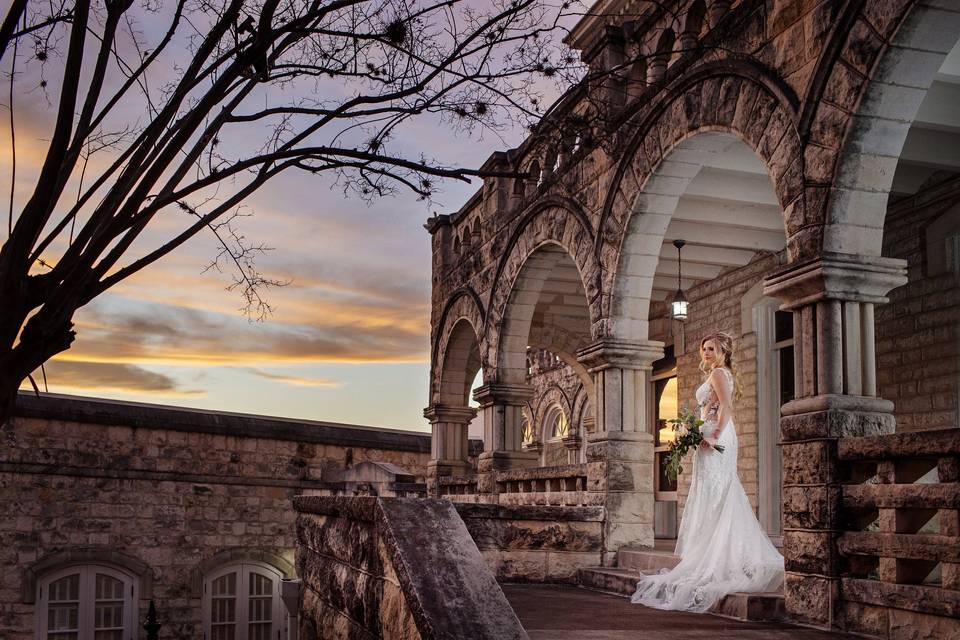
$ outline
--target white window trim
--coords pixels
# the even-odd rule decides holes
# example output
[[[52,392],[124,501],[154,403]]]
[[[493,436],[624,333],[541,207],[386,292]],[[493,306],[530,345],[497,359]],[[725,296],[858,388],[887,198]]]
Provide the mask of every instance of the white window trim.
[[[216,579],[233,572],[238,572],[237,589],[236,618],[237,623],[235,640],[247,640],[248,634],[249,579],[251,570],[266,572],[273,581],[274,587],[273,591],[271,636],[281,639],[287,637],[288,618],[286,608],[281,599],[281,583],[285,577],[281,570],[267,563],[254,560],[245,560],[218,567],[203,577],[202,605],[203,637],[206,640],[211,637],[212,617],[212,584]]]
[[[94,634],[92,618],[95,604],[95,577],[98,573],[110,576],[121,581],[124,585],[123,590],[124,613],[123,618],[123,634],[130,640],[137,638],[138,608],[138,578],[133,574],[109,565],[93,563],[66,566],[46,574],[37,582],[36,615],[36,639],[46,640],[48,632],[47,626],[48,622],[49,587],[54,582],[69,575],[80,573],[77,640],[93,640]]]
[[[758,519],[764,530],[774,539],[782,537],[782,456],[779,449],[780,441],[780,423],[779,382],[781,377],[779,351],[786,347],[793,346],[794,339],[775,342],[775,331],[776,313],[780,305],[779,301],[771,298],[763,298],[753,306],[752,327],[756,334],[757,372],[757,426],[758,484]]]

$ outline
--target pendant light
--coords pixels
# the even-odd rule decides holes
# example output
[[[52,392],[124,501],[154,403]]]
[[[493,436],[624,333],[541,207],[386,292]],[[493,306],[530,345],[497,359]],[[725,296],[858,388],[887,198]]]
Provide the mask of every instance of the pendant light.
[[[673,240],[673,245],[677,248],[678,254],[678,288],[671,303],[671,312],[672,318],[683,323],[687,318],[688,312],[688,302],[682,290],[681,284],[682,268],[681,248],[685,245],[685,241],[681,239]]]

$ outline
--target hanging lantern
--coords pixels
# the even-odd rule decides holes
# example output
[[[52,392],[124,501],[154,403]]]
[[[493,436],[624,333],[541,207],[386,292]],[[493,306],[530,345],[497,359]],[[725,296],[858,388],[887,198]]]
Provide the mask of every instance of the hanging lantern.
[[[671,314],[672,318],[683,323],[687,318],[688,314],[688,302],[682,290],[681,284],[682,270],[681,248],[686,244],[684,240],[678,239],[673,241],[674,246],[678,249],[678,288],[671,302]]]

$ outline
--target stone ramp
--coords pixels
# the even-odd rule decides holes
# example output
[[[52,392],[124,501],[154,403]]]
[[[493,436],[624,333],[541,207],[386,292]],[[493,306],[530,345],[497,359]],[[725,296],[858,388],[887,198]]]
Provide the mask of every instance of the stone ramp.
[[[579,569],[578,574],[578,583],[584,587],[614,594],[628,596],[634,593],[640,573],[651,573],[672,569],[681,559],[665,548],[647,549],[626,547],[619,550],[617,556],[618,567],[594,567]],[[782,621],[786,619],[785,601],[782,592],[773,593],[736,593],[725,596],[710,612],[740,620],[757,621]]]
[[[297,572],[301,577],[300,638],[344,639],[379,638],[386,640],[527,640],[527,636],[451,501],[441,500],[360,497],[297,496],[293,501],[297,513]]]
[[[699,639],[722,640],[853,640],[862,636],[817,630],[780,623],[742,621],[717,616],[658,610],[632,604],[625,598],[570,586],[504,584],[502,588],[528,634],[531,640],[673,640]]]

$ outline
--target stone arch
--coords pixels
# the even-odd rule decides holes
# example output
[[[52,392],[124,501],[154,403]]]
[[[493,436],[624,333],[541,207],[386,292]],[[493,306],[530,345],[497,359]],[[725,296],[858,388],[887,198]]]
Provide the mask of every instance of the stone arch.
[[[880,256],[888,199],[899,159],[910,128],[943,60],[960,38],[960,7],[901,2],[895,9],[881,12],[872,9],[872,3],[864,3],[857,14],[850,16],[850,35],[836,50],[819,95],[815,96],[816,111],[810,116],[811,159],[809,177],[823,185],[819,215],[824,221],[822,248],[827,252]],[[885,42],[877,42],[873,33],[879,33]]]
[[[701,144],[710,132],[734,135],[753,150],[766,167],[783,215],[788,255],[795,260],[803,253],[794,243],[813,222],[805,218],[802,144],[796,126],[797,101],[789,89],[759,73],[753,66],[744,66],[737,75],[714,65],[699,71],[676,85],[672,96],[646,117],[629,144],[606,199],[597,236],[598,251],[606,268],[601,288],[606,291],[604,312],[611,337],[643,340],[648,334],[649,292],[665,230],[677,202],[712,150]]]
[[[490,366],[484,372],[488,382],[523,382],[526,374],[525,353],[530,331],[534,304],[553,267],[562,259],[571,259],[576,268],[585,294],[591,338],[600,319],[600,265],[594,250],[593,233],[587,218],[573,202],[556,199],[546,199],[529,212],[514,231],[494,275],[484,334],[488,337],[484,353]],[[508,352],[512,354],[507,363],[503,356]]]
[[[127,553],[105,548],[88,548],[84,549],[73,549],[51,553],[31,564],[23,572],[21,582],[21,602],[30,604],[34,603],[36,598],[37,582],[43,576],[59,569],[79,565],[88,565],[92,564],[109,566],[124,569],[138,580],[140,597],[146,599],[152,597],[152,589],[154,578],[154,571],[139,558]]]
[[[546,422],[551,407],[558,406],[567,414],[568,424],[572,425],[572,404],[566,393],[556,384],[551,384],[541,396],[533,413],[533,423],[540,437],[541,442],[548,442],[549,436],[546,432],[547,425]]]
[[[296,571],[292,562],[283,556],[273,552],[260,549],[230,549],[218,553],[202,561],[191,570],[190,577],[191,595],[196,598],[201,598],[203,594],[203,583],[206,576],[217,569],[228,565],[254,561],[266,564],[274,568],[282,574],[284,578],[291,579],[296,577]]]
[[[439,321],[432,357],[432,373],[431,402],[450,406],[468,406],[470,386],[477,371],[481,366],[480,356],[483,342],[484,310],[478,296],[469,287],[457,291],[449,298]]]

